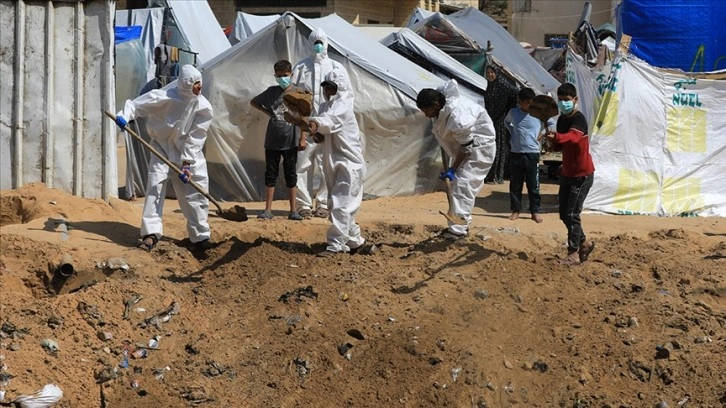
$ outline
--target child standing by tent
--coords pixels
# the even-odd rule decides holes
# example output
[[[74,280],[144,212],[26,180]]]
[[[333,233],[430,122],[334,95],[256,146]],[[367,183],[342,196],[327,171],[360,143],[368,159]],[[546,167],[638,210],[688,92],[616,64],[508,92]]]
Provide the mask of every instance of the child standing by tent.
[[[565,83],[558,88],[557,92],[559,109],[561,114],[557,120],[556,132],[549,131],[545,136],[554,143],[555,150],[561,149],[563,154],[563,164],[558,197],[560,218],[566,226],[568,231],[568,255],[560,262],[565,265],[577,265],[587,260],[596,245],[592,240],[587,240],[581,224],[581,214],[586,197],[593,184],[595,168],[589,150],[588,124],[586,118],[576,107],[578,98],[575,86],[570,83]]]
[[[289,192],[290,212],[287,219],[294,220],[303,220],[295,209],[296,203],[296,195],[297,177],[296,168],[298,152],[297,148],[299,136],[296,126],[284,120],[285,107],[283,101],[284,90],[289,87],[292,64],[286,60],[280,60],[274,64],[275,79],[278,85],[270,87],[259,95],[252,99],[251,105],[269,116],[264,145],[266,166],[265,174],[266,196],[266,202],[265,211],[257,216],[262,219],[272,219],[273,215],[271,209],[275,186],[279,173],[280,160],[282,159],[285,182]]]
[[[540,149],[538,138],[542,130],[543,122],[529,114],[529,107],[535,96],[534,90],[530,88],[523,88],[518,93],[518,106],[510,110],[504,120],[505,124],[511,136],[510,171],[510,183],[509,188],[510,198],[511,220],[519,219],[522,203],[522,185],[526,183],[531,218],[538,223],[544,222],[540,212],[541,198],[539,190],[539,171]],[[555,123],[551,117],[547,122],[547,128],[553,127]]]

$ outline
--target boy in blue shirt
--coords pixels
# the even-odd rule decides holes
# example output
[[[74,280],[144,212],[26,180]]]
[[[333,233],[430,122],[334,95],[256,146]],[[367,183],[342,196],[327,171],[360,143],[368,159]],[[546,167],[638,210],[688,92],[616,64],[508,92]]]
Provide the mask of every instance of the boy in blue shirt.
[[[544,222],[540,213],[541,197],[539,191],[539,172],[540,146],[538,141],[539,135],[543,130],[541,121],[528,113],[530,104],[535,96],[535,92],[530,88],[523,88],[518,93],[518,106],[510,110],[504,120],[505,124],[511,135],[510,170],[510,208],[512,212],[510,220],[518,220],[521,209],[523,184],[526,182],[531,219],[539,223]],[[547,128],[555,126],[555,121],[550,118],[547,122]]]
[[[303,218],[295,209],[297,177],[296,167],[298,152],[299,134],[296,126],[285,121],[284,116],[286,110],[283,100],[284,91],[290,84],[290,77],[292,69],[291,63],[286,60],[280,60],[274,64],[275,79],[278,85],[272,86],[251,100],[251,105],[269,116],[264,145],[266,164],[265,176],[266,194],[266,210],[257,216],[262,219],[272,219],[273,215],[271,210],[275,187],[279,173],[280,160],[282,159],[285,182],[286,186],[289,190],[290,213],[287,219],[294,220],[302,220]]]

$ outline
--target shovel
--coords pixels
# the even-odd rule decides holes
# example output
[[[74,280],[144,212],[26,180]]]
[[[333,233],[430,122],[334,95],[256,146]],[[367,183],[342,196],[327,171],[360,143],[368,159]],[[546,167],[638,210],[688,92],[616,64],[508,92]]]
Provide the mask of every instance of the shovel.
[[[246,209],[242,206],[236,205],[231,209],[223,210],[219,203],[215,200],[195,182],[193,180],[189,179],[188,183],[207,198],[211,202],[217,207],[217,215],[227,220],[240,222],[248,220],[246,213]],[[124,129],[148,149],[179,175],[184,173],[174,164],[165,157],[146,141],[131,129],[127,125]],[[104,113],[115,121],[116,117],[115,115],[107,111]]]
[[[445,178],[444,180],[446,188],[447,199],[448,205],[448,212],[439,211],[440,214],[444,216],[447,220],[453,224],[458,225],[467,225],[467,220],[453,213],[451,201],[451,183],[449,179]],[[442,163],[444,171],[448,170],[447,169],[447,163],[446,154],[443,148],[441,148]]]

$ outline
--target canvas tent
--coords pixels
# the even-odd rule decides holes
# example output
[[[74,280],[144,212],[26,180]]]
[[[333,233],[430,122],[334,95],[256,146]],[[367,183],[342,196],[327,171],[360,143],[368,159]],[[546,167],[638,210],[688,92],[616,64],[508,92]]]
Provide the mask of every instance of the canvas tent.
[[[656,67],[638,57],[624,47],[620,47],[613,62],[600,67],[590,67],[582,57],[568,50],[567,61],[567,78],[578,87],[581,108],[590,122],[590,147],[596,169],[594,184],[584,205],[589,209],[618,214],[642,214],[662,216],[726,216],[726,193],[722,176],[726,173],[726,127],[726,81],[714,79],[726,77],[726,71],[697,74],[674,69]],[[652,31],[668,34],[677,44],[680,31],[675,32],[673,27],[650,27]],[[658,20],[652,20],[650,24],[659,25]],[[640,14],[654,5],[650,4]],[[648,39],[640,38],[641,44]]]
[[[349,72],[355,93],[355,109],[363,140],[368,171],[364,186],[366,194],[377,196],[401,195],[429,192],[442,186],[434,176],[439,170],[437,143],[430,134],[430,122],[415,106],[415,97],[422,88],[438,88],[444,81],[362,34],[359,30],[336,15],[315,19],[303,19],[292,13],[285,13],[273,24],[249,37],[203,66],[204,93],[213,105],[215,114],[205,147],[210,175],[210,193],[218,199],[235,201],[260,200],[264,191],[264,156],[263,143],[267,117],[250,106],[250,100],[269,86],[274,85],[272,66],[278,59],[287,59],[294,63],[311,55],[311,46],[307,38],[314,28],[321,27],[329,37],[331,57],[342,63]]]
[[[485,14],[473,7],[469,7],[450,15],[445,15],[437,13],[410,26],[412,30],[438,46],[448,53],[453,52],[442,47],[441,44],[455,46],[462,40],[461,35],[457,39],[458,32],[464,33],[465,38],[475,42],[480,48],[486,48],[488,43],[492,45],[491,56],[495,64],[500,66],[512,77],[523,86],[531,87],[538,93],[545,93],[556,90],[560,83],[522,49],[518,41],[498,23]],[[435,28],[434,32],[438,32],[444,37],[436,39],[426,34],[427,28]]]

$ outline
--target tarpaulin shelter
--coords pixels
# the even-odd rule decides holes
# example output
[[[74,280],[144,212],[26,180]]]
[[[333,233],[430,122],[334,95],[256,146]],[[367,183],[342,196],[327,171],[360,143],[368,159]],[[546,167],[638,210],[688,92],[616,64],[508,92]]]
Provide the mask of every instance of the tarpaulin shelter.
[[[430,121],[416,108],[415,97],[422,88],[436,88],[444,82],[434,75],[364,35],[355,27],[334,14],[319,19],[304,19],[292,13],[285,13],[278,20],[237,44],[202,67],[204,86],[203,93],[210,100],[215,112],[205,148],[210,178],[210,193],[218,199],[236,201],[260,200],[264,191],[264,154],[263,143],[268,117],[250,106],[250,100],[268,87],[275,85],[273,65],[278,59],[286,59],[294,63],[313,54],[308,38],[314,27],[323,28],[329,39],[329,56],[344,65],[350,75],[355,95],[355,111],[361,131],[368,170],[364,186],[366,194],[377,196],[402,195],[429,192],[441,187],[439,180],[432,176],[440,171],[437,143],[430,134]],[[138,164],[138,159],[128,162]]]
[[[452,78],[456,79],[463,94],[471,99],[476,101],[482,99],[488,83],[484,77],[476,73],[447,54],[437,47],[407,28],[403,28],[390,34],[379,41],[382,44],[445,80]]]
[[[723,177],[726,172],[726,107],[726,70],[703,73],[685,72],[678,69],[657,67],[635,55],[631,40],[630,45],[621,43],[612,62],[597,68],[590,67],[583,58],[568,50],[567,65],[567,79],[577,85],[581,108],[590,122],[590,147],[596,169],[594,184],[584,205],[589,209],[618,214],[642,214],[662,216],[726,216],[726,194]],[[651,39],[656,43],[666,36],[675,44],[681,44],[680,36],[691,36],[678,27],[668,26],[670,19],[658,20],[652,14],[648,21],[650,33],[658,33],[659,39]],[[632,11],[638,1],[624,0],[619,16],[632,19],[637,16],[624,16],[625,11],[639,15],[653,8],[651,1],[642,10]],[[640,37],[634,40],[640,44],[647,44],[650,38]],[[709,35],[704,42],[718,41]]]
[[[651,0],[623,0],[619,5],[617,13],[618,21],[618,42],[629,48],[629,52],[651,65],[663,68],[675,68],[688,72],[708,72],[726,69],[726,26],[725,22],[726,10],[726,2],[719,0],[670,0],[666,2],[655,2]]]
[[[561,84],[535,61],[528,54],[520,45],[518,41],[497,22],[482,12],[473,7],[469,7],[449,15],[437,13],[410,26],[412,30],[440,48],[477,72],[481,72],[479,68],[457,57],[458,50],[481,50],[486,51],[489,43],[493,48],[489,53],[494,63],[502,68],[505,72],[522,86],[531,87],[538,93],[546,93],[554,90]]]
[[[238,12],[237,17],[228,38],[231,45],[235,45],[236,44],[269,25],[279,19],[280,15],[271,15],[261,16],[242,12]]]

